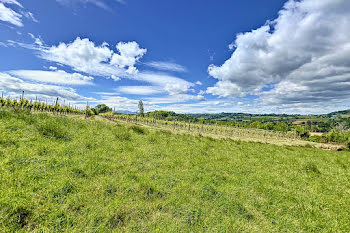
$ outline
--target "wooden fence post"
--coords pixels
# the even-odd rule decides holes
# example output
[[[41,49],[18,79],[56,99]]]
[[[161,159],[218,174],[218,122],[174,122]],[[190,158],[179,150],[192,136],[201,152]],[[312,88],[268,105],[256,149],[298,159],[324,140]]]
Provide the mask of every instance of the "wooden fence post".
[[[57,116],[58,114],[57,109],[58,101],[58,97],[56,99],[55,108],[53,109],[55,109]]]

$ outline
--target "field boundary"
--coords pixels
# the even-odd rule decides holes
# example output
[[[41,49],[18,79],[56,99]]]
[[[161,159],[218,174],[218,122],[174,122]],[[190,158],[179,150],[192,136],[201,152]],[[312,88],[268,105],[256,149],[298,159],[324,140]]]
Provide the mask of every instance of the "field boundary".
[[[339,151],[346,148],[342,145],[329,144],[323,143],[319,143],[308,141],[303,140],[296,138],[297,139],[277,138],[266,138],[249,136],[237,136],[223,135],[207,132],[190,131],[182,128],[177,128],[173,129],[168,127],[164,127],[161,125],[152,125],[146,124],[140,121],[136,122],[123,120],[119,119],[111,119],[107,117],[103,116],[95,116],[96,121],[97,120],[126,125],[140,126],[145,127],[149,129],[156,130],[165,130],[177,134],[184,135],[199,136],[208,137],[216,139],[230,139],[236,141],[240,141],[258,143],[270,144],[282,146],[294,146],[309,147],[318,148],[326,150],[330,150]]]

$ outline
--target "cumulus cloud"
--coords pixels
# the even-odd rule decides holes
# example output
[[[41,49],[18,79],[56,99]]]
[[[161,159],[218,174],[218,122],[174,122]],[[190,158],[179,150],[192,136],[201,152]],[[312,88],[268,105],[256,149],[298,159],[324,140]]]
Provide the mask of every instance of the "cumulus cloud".
[[[151,94],[166,93],[171,95],[184,94],[188,92],[194,92],[193,88],[194,84],[183,79],[166,73],[146,71],[138,71],[135,66],[137,63],[147,51],[139,46],[136,42],[119,42],[116,46],[117,52],[109,48],[109,43],[104,43],[98,45],[86,38],[82,39],[78,37],[72,42],[68,43],[61,42],[56,46],[46,46],[41,43],[28,44],[12,41],[8,41],[8,45],[13,46],[20,46],[28,49],[37,50],[40,58],[62,65],[68,66],[75,71],[85,73],[94,76],[99,76],[108,78],[118,82],[122,77],[143,83],[140,85],[128,89],[121,86],[120,90],[129,94],[147,93]],[[33,39],[38,39],[34,35],[30,34]],[[138,90],[139,86],[142,89]]]
[[[89,73],[106,73],[102,72],[110,59],[113,53],[106,45],[96,46],[93,42],[88,39],[82,39],[78,37],[71,43],[61,43],[57,46],[45,47],[39,47],[41,57],[46,60],[58,63],[72,67],[74,70]]]
[[[118,66],[120,68],[128,68],[126,72],[130,74],[134,74],[138,72],[134,65],[147,51],[147,49],[143,49],[139,47],[138,43],[134,42],[129,42],[125,43],[123,42],[119,42],[116,46],[116,47],[119,52],[119,55],[118,53],[114,53],[109,64]]]
[[[82,39],[78,37],[72,42],[68,43],[61,42],[56,46],[47,47],[38,45],[37,47],[32,48],[40,51],[40,57],[46,60],[64,65],[66,65],[79,72],[84,72],[93,75],[107,77],[117,81],[122,77],[128,78],[131,75],[136,75],[138,71],[135,66],[136,62],[148,51],[142,48],[135,42],[119,42],[116,46],[118,53],[109,48],[108,42],[100,45],[95,45],[95,43],[86,38]],[[29,48],[31,47],[25,46]]]
[[[207,88],[207,93],[227,97],[254,95],[259,95],[261,103],[270,104],[284,104],[332,102],[342,101],[350,99],[349,85],[350,81],[350,63],[348,58],[350,54],[350,2],[346,0],[303,0],[299,1],[289,0],[279,14],[278,18],[253,31],[237,35],[235,42],[229,47],[234,50],[231,57],[221,66],[210,65],[208,69],[209,74],[218,80],[215,86]]]
[[[93,85],[92,80],[93,82],[93,77],[87,76],[77,73],[68,73],[62,70],[47,71],[37,70],[15,70],[7,72],[19,78],[44,83],[48,83],[66,85]]]
[[[54,85],[41,84],[26,82],[21,79],[12,76],[6,73],[0,73],[0,89],[5,91],[12,92],[20,93],[23,91],[26,93],[46,95],[46,96],[59,97],[66,99],[78,99],[82,97],[73,89]]]
[[[187,72],[186,66],[185,68],[184,66],[171,62],[153,61],[145,63],[146,65],[154,68],[160,70],[166,71],[181,72]]]

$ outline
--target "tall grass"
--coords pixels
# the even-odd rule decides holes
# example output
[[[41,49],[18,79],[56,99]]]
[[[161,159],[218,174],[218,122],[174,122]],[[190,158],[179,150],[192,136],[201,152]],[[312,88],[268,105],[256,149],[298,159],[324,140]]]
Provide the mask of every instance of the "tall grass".
[[[349,152],[326,151],[312,148],[271,145],[175,134],[163,131],[105,123],[94,120],[83,120],[24,112],[17,112],[1,109],[0,114],[0,232],[152,232],[350,232],[350,204],[350,156]]]

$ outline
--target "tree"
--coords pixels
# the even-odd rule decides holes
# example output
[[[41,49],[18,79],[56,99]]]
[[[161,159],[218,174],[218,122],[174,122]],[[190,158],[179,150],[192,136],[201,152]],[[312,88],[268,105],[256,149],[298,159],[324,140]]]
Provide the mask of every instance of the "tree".
[[[139,111],[139,115],[144,116],[144,106],[142,100],[140,100],[138,106]]]
[[[289,129],[288,125],[284,122],[280,122],[276,124],[274,128],[274,130],[278,131],[287,132]]]
[[[300,137],[304,139],[306,139],[310,137],[310,132],[308,130],[301,126],[297,126],[295,129],[295,133]]]
[[[110,111],[113,110],[106,105],[104,104],[100,104],[96,106],[95,107],[95,108],[91,110],[97,115],[100,113],[105,113]]]

